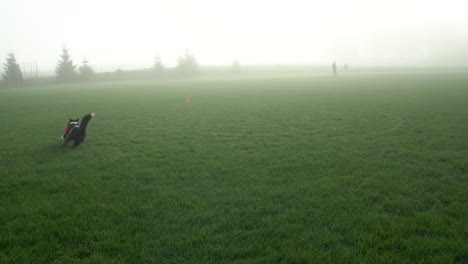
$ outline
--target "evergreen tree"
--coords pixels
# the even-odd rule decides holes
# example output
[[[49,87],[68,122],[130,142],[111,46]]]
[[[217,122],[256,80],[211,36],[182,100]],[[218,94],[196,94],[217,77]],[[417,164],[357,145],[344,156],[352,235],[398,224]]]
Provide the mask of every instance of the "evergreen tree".
[[[155,57],[155,60],[153,69],[156,75],[158,76],[162,75],[163,71],[164,71],[164,67],[161,60],[161,58],[159,55]]]
[[[83,61],[83,65],[79,67],[78,72],[79,70],[80,75],[80,79],[85,80],[90,80],[95,74],[95,72],[93,68],[89,65],[87,60],[85,58]]]
[[[232,70],[233,74],[240,74],[240,64],[238,60],[234,60],[232,66]]]
[[[119,68],[113,73],[115,77],[115,78],[119,79],[123,79],[125,74],[124,75],[124,71]]]
[[[4,64],[4,69],[3,80],[8,83],[11,84],[19,84],[23,82],[23,76],[20,68],[13,53],[9,53],[5,63]]]
[[[62,48],[62,53],[61,58],[58,62],[56,69],[57,79],[63,81],[70,81],[75,79],[76,75],[76,65],[74,65],[70,55],[69,56],[68,49],[65,47]]]
[[[194,55],[189,53],[187,50],[184,56],[179,57],[178,62],[177,69],[180,75],[184,76],[188,76],[195,75],[198,73],[198,64]]]

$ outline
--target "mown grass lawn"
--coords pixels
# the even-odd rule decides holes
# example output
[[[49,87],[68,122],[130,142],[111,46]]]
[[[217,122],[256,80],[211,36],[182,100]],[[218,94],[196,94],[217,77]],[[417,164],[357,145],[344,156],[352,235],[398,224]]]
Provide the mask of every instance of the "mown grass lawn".
[[[324,77],[221,79],[137,82],[68,84],[0,89],[0,263],[467,263],[468,217],[468,76],[464,74],[419,74],[348,75],[335,79]],[[79,148],[61,147],[58,141],[68,118],[80,117],[89,112],[97,113],[88,128],[88,139]]]

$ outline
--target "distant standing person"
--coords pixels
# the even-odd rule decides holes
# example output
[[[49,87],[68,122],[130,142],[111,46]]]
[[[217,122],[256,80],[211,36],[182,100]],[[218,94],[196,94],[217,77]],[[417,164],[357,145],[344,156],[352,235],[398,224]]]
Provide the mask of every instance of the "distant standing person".
[[[333,76],[336,77],[337,75],[337,69],[336,64],[334,61],[332,65]]]

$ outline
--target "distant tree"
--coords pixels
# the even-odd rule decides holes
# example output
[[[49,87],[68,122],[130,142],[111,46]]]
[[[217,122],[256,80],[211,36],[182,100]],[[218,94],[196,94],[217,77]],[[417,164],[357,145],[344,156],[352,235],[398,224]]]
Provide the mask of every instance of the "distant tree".
[[[113,75],[116,77],[114,78],[121,79],[124,77],[124,71],[119,68],[117,70],[113,72]]]
[[[232,66],[232,72],[235,74],[239,74],[240,72],[240,64],[238,60],[234,60]]]
[[[61,59],[59,59],[56,69],[57,79],[61,81],[70,81],[75,79],[76,77],[76,65],[74,65],[70,55],[69,54],[68,50],[65,46],[62,48],[62,52]]]
[[[88,80],[92,79],[92,78],[95,74],[95,72],[93,68],[89,65],[87,60],[85,59],[84,58],[82,66],[80,66],[78,70],[80,74],[80,79],[84,80]]]
[[[198,72],[198,64],[194,55],[188,52],[188,50],[187,50],[184,56],[179,57],[178,62],[177,69],[179,74],[183,76],[192,76],[197,74]]]
[[[13,53],[9,53],[5,63],[4,64],[4,70],[3,79],[6,83],[15,85],[19,84],[23,82],[23,76],[20,68]]]
[[[332,72],[334,77],[338,76],[337,75],[337,71],[336,62],[334,61],[332,65]]]
[[[158,54],[155,58],[154,65],[153,69],[156,75],[158,76],[162,75],[162,74],[164,70],[164,65],[162,63],[161,58]]]

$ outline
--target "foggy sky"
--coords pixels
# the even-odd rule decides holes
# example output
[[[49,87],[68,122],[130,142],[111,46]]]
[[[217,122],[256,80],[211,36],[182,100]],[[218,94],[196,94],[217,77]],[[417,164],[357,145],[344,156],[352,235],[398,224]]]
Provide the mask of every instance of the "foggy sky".
[[[62,45],[67,44],[75,63],[79,63],[85,58],[98,70],[150,67],[156,54],[160,55],[165,66],[175,65],[178,56],[182,55],[188,47],[202,65],[226,65],[237,59],[243,64],[327,64],[332,60],[358,65],[452,65],[468,64],[468,1],[456,0],[435,1],[429,0],[397,0],[381,1],[373,0],[269,1],[239,0],[233,1],[211,0],[164,0],[160,1],[140,0],[82,0],[78,1],[62,0],[5,0],[0,5],[0,60],[3,64],[7,52],[14,52],[19,62],[37,62],[41,70],[54,70]]]

